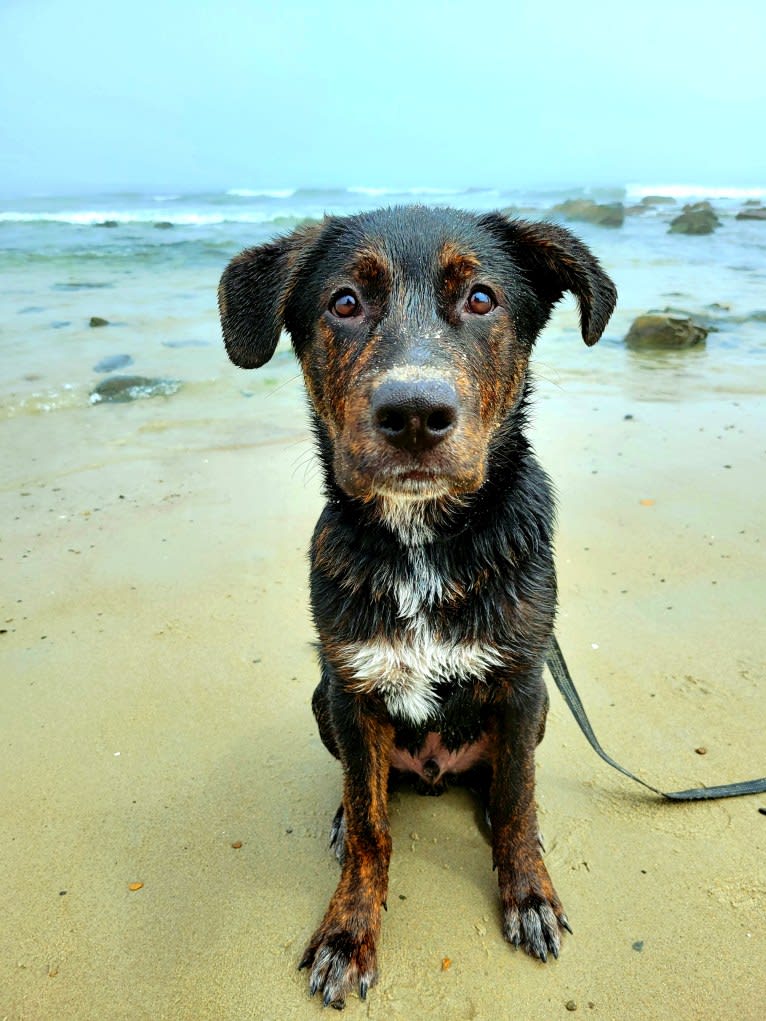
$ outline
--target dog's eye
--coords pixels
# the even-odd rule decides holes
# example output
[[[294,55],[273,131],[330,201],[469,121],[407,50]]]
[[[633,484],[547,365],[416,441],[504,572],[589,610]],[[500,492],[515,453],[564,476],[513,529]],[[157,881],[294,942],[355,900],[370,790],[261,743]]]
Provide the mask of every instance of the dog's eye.
[[[467,300],[465,307],[467,311],[477,315],[485,315],[497,306],[494,296],[490,290],[485,287],[477,286],[472,289]]]
[[[330,303],[330,311],[339,318],[349,318],[357,315],[361,312],[361,307],[359,302],[355,295],[350,290],[344,290],[335,295]]]

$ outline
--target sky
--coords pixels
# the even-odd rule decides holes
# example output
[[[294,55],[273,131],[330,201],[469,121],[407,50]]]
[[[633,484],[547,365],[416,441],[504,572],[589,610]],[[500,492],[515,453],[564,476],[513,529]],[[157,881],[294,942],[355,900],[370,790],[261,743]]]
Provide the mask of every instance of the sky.
[[[0,0],[0,196],[120,191],[359,186],[501,187],[646,183],[766,185],[766,74],[763,70],[766,8],[762,0],[625,0],[535,0],[460,0],[389,0],[385,3],[277,0],[152,0]]]

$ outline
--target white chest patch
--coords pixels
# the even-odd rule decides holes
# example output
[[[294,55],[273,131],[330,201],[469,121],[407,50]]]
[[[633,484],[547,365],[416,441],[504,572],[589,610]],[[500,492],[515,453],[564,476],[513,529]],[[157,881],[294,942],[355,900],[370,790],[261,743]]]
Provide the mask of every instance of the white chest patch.
[[[451,680],[457,683],[484,678],[488,670],[503,663],[499,650],[483,643],[475,642],[448,643],[435,638],[428,627],[420,625],[401,640],[392,641],[380,640],[350,643],[344,647],[341,654],[345,667],[351,671],[355,682],[354,689],[361,693],[377,691],[383,698],[391,715],[405,719],[415,724],[423,723],[439,703],[434,688],[439,681]]]

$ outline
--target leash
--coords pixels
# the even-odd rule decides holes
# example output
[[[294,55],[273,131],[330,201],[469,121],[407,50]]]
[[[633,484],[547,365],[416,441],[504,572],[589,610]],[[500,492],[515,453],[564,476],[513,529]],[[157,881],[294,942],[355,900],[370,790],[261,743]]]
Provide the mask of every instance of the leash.
[[[672,792],[665,792],[647,783],[619,764],[604,751],[595,735],[573,682],[556,637],[552,636],[547,658],[547,665],[558,688],[579,726],[592,747],[601,758],[624,775],[656,794],[671,801],[684,801],[707,800],[766,792],[766,777],[730,784]]]

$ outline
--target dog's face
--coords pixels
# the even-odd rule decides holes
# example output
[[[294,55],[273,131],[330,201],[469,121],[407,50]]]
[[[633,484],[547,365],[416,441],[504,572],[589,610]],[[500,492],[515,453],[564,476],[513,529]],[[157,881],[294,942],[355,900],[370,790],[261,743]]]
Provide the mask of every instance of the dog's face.
[[[598,341],[615,303],[615,288],[590,252],[570,232],[554,225],[510,221],[497,214],[477,216],[452,210],[402,207],[344,218],[333,218],[237,256],[224,273],[218,293],[224,337],[230,358],[243,367],[257,367],[272,357],[282,325],[290,332],[316,416],[321,440],[331,457],[335,481],[348,495],[360,499],[428,500],[474,492],[485,482],[489,452],[524,393],[528,360],[535,339],[565,289],[573,292],[579,300],[583,338],[589,345]]]

